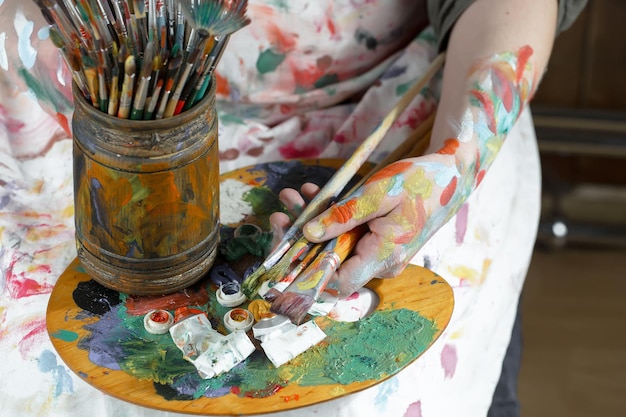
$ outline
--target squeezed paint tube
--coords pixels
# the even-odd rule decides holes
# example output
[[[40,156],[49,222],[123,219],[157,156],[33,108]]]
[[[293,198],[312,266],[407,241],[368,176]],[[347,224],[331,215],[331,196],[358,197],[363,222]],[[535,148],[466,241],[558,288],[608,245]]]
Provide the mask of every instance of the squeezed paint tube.
[[[225,336],[213,329],[205,314],[196,314],[183,319],[172,326],[169,331],[175,343],[183,353],[183,357],[194,365],[203,379],[208,379],[228,371],[244,360],[254,352],[255,347],[244,332],[236,331]]]
[[[276,368],[299,355],[323,340],[327,336],[317,325],[313,320],[296,326],[283,316],[275,316],[285,318],[288,324],[283,321],[277,321],[277,325],[271,330],[262,334],[262,340],[261,345],[266,355]],[[252,327],[256,337],[257,332]]]

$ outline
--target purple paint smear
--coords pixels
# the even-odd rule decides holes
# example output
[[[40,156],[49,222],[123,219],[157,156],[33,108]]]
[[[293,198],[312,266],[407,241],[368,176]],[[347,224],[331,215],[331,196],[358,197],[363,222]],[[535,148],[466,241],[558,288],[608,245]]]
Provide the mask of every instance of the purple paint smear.
[[[127,335],[123,334],[123,326],[119,326],[121,320],[117,315],[117,307],[101,316],[101,319],[84,327],[90,332],[89,336],[79,341],[78,347],[89,352],[89,360],[93,363],[99,366],[114,370],[120,370],[121,368],[118,362],[117,358],[125,357],[120,344],[114,346],[106,341],[115,333],[121,333],[117,335],[118,340],[124,340]]]
[[[444,370],[445,378],[452,378],[455,372],[457,361],[457,356],[456,347],[453,345],[446,344],[443,349],[441,355],[441,365]]]
[[[409,405],[406,412],[405,411],[404,417],[422,417],[421,405],[421,401],[417,401]]]
[[[458,211],[456,215],[456,221],[455,225],[456,229],[456,243],[459,244],[463,243],[466,231],[467,231],[467,227],[468,213],[469,209],[468,204],[463,204],[461,208]]]

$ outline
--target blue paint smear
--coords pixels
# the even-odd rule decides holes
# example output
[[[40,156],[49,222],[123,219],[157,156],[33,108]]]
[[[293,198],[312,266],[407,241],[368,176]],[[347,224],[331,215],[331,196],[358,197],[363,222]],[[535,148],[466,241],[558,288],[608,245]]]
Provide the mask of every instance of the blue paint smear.
[[[73,381],[70,374],[63,365],[58,365],[56,355],[49,350],[44,350],[41,354],[38,360],[39,369],[43,372],[52,374],[55,383],[54,388],[54,398],[58,398],[62,393],[73,393]]]
[[[375,403],[376,407],[379,411],[379,415],[382,415],[387,408],[388,397],[398,391],[399,387],[398,378],[392,377],[378,385],[378,392],[375,397]]]

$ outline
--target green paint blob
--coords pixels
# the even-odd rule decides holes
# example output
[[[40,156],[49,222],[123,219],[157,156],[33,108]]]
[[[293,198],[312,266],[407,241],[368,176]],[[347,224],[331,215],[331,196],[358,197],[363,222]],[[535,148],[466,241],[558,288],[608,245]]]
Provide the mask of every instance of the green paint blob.
[[[284,206],[279,200],[277,195],[271,189],[264,187],[256,187],[246,192],[243,196],[243,200],[249,203],[258,219],[259,223],[258,226],[267,231],[270,227],[269,220],[269,214],[276,212],[287,212]]]
[[[278,66],[283,62],[285,58],[285,54],[281,54],[276,52],[271,49],[267,49],[260,54],[257,60],[256,65],[257,70],[260,74],[264,74],[275,71]]]
[[[50,335],[53,337],[62,340],[66,342],[72,342],[78,339],[78,334],[72,331],[64,330],[62,329]]]
[[[308,368],[299,381],[299,385],[315,385],[330,380],[335,383],[347,384],[369,380],[376,380],[391,376],[399,371],[425,350],[432,341],[437,330],[435,323],[423,317],[417,312],[406,309],[379,311],[355,323],[334,323],[330,328],[324,329],[328,336],[326,340],[327,344],[323,344],[304,353],[301,360],[304,364],[308,361],[314,364],[321,358],[325,358],[324,362]]]

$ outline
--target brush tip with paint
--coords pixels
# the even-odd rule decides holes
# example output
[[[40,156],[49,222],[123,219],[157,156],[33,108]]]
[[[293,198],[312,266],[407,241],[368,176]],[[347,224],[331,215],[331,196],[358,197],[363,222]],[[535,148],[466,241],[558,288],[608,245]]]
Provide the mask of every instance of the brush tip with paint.
[[[273,300],[270,310],[274,313],[288,317],[293,323],[298,324],[302,323],[306,317],[309,310],[315,301],[314,298],[305,294],[301,294],[285,291]]]

